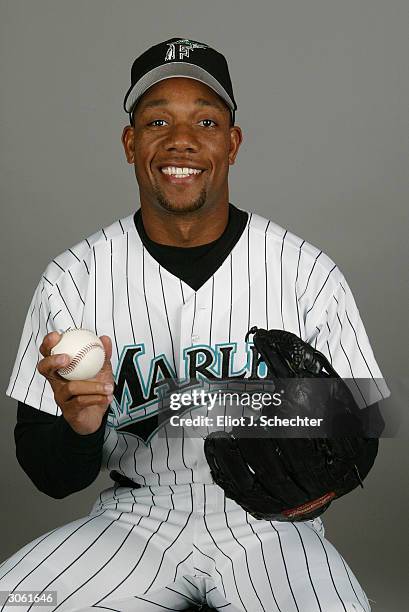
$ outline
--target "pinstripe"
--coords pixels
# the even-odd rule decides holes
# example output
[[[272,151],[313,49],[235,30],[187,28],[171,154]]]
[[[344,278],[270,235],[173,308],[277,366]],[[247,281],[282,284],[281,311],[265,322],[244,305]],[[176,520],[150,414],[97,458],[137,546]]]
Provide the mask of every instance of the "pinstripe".
[[[113,495],[112,493],[113,498],[115,501],[115,510],[117,510],[119,501],[119,497],[117,496],[117,492],[120,484],[116,483],[114,485]],[[121,511],[121,515],[123,514]]]
[[[129,286],[129,234],[127,231],[126,238],[126,285],[127,301],[129,316],[130,323],[131,327],[133,343],[135,344],[135,334],[134,330],[132,313],[130,305]],[[121,227],[122,229],[122,224]]]
[[[45,280],[48,284],[49,282],[50,286],[53,286],[53,282],[52,284],[51,281],[44,275],[43,274],[42,279]]]
[[[154,474],[155,473],[153,467],[153,458],[154,458],[152,446],[151,442],[148,446],[151,454],[150,465],[152,474]],[[160,473],[158,472],[156,472],[156,474],[158,482],[157,483],[159,487],[160,485]]]
[[[180,280],[180,288],[182,297],[182,301],[184,305],[185,304],[185,300],[184,296],[183,287],[181,279]]]
[[[218,574],[220,577],[224,593],[225,598],[226,596],[226,590],[224,584],[223,577],[221,573],[217,568],[216,566],[216,562],[214,558],[200,550],[197,545],[193,543],[193,548],[194,548],[200,552],[200,554],[212,560],[214,564],[215,568],[215,570]]]
[[[78,287],[71,272],[71,270],[68,270],[68,273],[72,281],[75,288],[82,303],[85,305],[85,302],[81,295]]]
[[[331,365],[332,365],[332,357],[328,341],[326,341],[329,357]]]
[[[231,340],[231,323],[232,319],[233,299],[233,282],[232,261],[232,255],[231,253],[229,258],[230,260],[230,299],[229,320],[229,332],[228,337],[229,343]]]
[[[345,308],[345,313],[349,323],[354,333],[354,335],[356,340],[356,344],[370,375],[373,380],[374,380],[374,376],[373,375],[370,367],[361,349],[358,339],[356,331],[350,319],[349,318],[347,310]],[[378,386],[378,389],[381,395],[383,395],[382,394]]]
[[[174,498],[174,492],[175,494],[174,490],[173,490],[171,485],[168,485],[168,486],[171,491],[170,502],[171,500],[172,506],[173,511],[175,508],[174,501],[173,496]]]
[[[276,533],[277,534],[277,538],[279,545],[281,557],[287,580],[287,581],[291,595],[295,605],[298,612],[302,612],[299,608],[296,600],[295,597],[289,576],[287,566],[284,555],[279,531],[275,528],[272,521],[269,521],[272,527]]]
[[[379,387],[366,358],[362,349],[359,342],[357,332],[349,316],[346,307],[345,309],[345,314],[350,325],[353,331],[358,349],[368,370],[370,375],[376,386],[381,397],[384,399],[384,395]],[[341,282],[340,285],[346,295],[346,291]]]
[[[115,320],[115,297],[113,271],[113,242],[114,241],[110,240],[110,263],[111,285],[111,291],[112,309],[111,314],[112,312],[112,326],[115,344],[116,349],[119,360],[119,351],[117,338]]]
[[[311,269],[308,276],[305,288],[301,295],[300,294],[299,301],[300,301],[305,294],[308,288],[311,277],[316,265],[318,258],[322,255],[322,251],[320,251],[317,256],[316,256]]]
[[[282,326],[283,331],[285,328],[283,313],[283,258],[284,244],[287,233],[287,229],[283,236],[282,240],[280,258],[280,307]]]
[[[143,290],[144,298],[149,327],[152,345],[153,356],[156,357],[156,354],[153,334],[148,305],[146,293],[145,278],[145,247],[142,247],[142,270]]]
[[[187,556],[182,559],[177,563],[173,579],[174,583],[175,582],[177,578],[178,570],[179,566],[183,563],[190,557],[192,556],[193,552],[192,550]]]
[[[265,273],[265,306],[266,314],[265,312],[266,322],[266,329],[269,329],[269,325],[268,318],[269,320],[268,293],[269,289],[268,282],[268,278],[267,255],[267,236],[268,230],[270,223],[270,219],[266,226],[264,234],[264,251]]]
[[[29,346],[30,346],[33,335],[32,333],[28,340],[27,345],[21,357],[20,362],[18,366],[17,373],[12,386],[11,389],[12,394],[14,392],[14,388],[16,385],[17,380],[20,373],[21,367],[21,365],[26,354]]]
[[[263,543],[260,537],[257,532],[255,532],[253,527],[248,519],[248,514],[246,511],[246,521],[255,536],[256,536],[260,543],[260,548],[264,567],[270,589],[272,595],[276,606],[277,606],[278,612],[282,612],[282,611],[278,603],[271,583],[270,576],[265,559]]]
[[[209,346],[212,346],[212,335],[213,315],[214,295],[214,274],[212,277],[212,281],[211,302],[210,318],[209,329]]]
[[[306,315],[307,317],[314,307],[317,300],[319,296],[323,290],[331,274],[337,267],[335,264],[332,269],[329,272],[323,284],[320,288],[313,301],[313,303],[311,307],[307,310]]]
[[[151,496],[151,502],[154,507],[156,504],[154,497],[154,492],[153,494],[152,486],[150,485],[148,485],[148,488],[150,492]]]
[[[328,569],[333,586],[339,600],[343,607],[345,612],[348,612],[342,599],[336,587],[334,579],[329,561],[327,552],[323,541],[319,534],[315,532],[318,539],[321,544],[323,550],[325,555],[325,558]]]
[[[261,606],[264,611],[265,612],[265,608],[254,585],[249,566],[248,561],[248,557],[246,549],[240,541],[236,538],[230,525],[229,525],[227,512],[224,509],[225,522],[226,520],[226,525],[237,544],[243,549],[245,557],[247,571],[250,582],[253,588],[255,594],[260,603]]]
[[[120,456],[118,460],[118,466],[122,474],[126,475],[124,471],[121,466],[121,461],[125,454],[128,449],[128,445],[125,433],[121,432],[122,438],[125,444],[125,448],[123,452]]]
[[[41,324],[41,311],[43,305],[41,301],[38,312],[38,328],[35,337],[35,342],[37,341],[40,330]],[[34,378],[35,378],[37,371],[36,367],[33,371],[32,376],[29,383],[27,388],[26,393],[24,400],[24,404],[26,402],[30,388]],[[43,287],[40,295],[40,299],[41,299],[44,289],[44,285]],[[38,354],[37,359],[37,365],[40,359],[40,354]]]
[[[44,380],[42,390],[40,398],[40,404],[39,409],[41,409],[43,397],[46,385],[47,380],[45,378]],[[58,406],[56,409],[56,414],[58,411]],[[57,416],[57,414],[54,415]]]
[[[77,256],[73,250],[69,248],[68,251],[69,252],[72,254],[75,259],[79,262],[81,261],[79,257]]]
[[[342,555],[340,553],[339,555],[340,557],[344,567],[346,575],[347,575],[349,583],[356,599],[365,610],[366,604],[367,603],[362,603],[362,602],[355,589],[351,580],[350,574],[349,574],[346,563]]]
[[[342,322],[339,316],[338,311],[337,313],[337,319],[339,323],[341,330],[339,344],[344,355],[348,363],[351,375],[355,383],[356,387],[360,394],[366,406],[368,405],[364,396],[355,378],[352,368],[351,362],[344,347],[342,343],[342,339],[343,327]],[[337,300],[334,295],[333,297],[337,303],[338,306],[338,300]]]
[[[214,538],[211,532],[208,527],[206,520],[206,513],[204,513],[204,523],[206,527],[207,532],[216,548],[230,561],[230,564],[234,582],[236,591],[242,605],[244,609],[244,612],[248,612],[247,608],[246,608],[242,599],[238,588],[232,559],[219,547]],[[204,496],[206,500],[206,489],[204,486]]]
[[[188,526],[191,517],[193,513],[193,507],[188,516],[184,525],[172,542],[172,543],[167,546],[163,551],[162,558],[158,566],[156,573],[148,587],[144,592],[145,595],[152,587],[158,575],[161,568],[167,552],[173,547],[179,538]],[[169,514],[171,511],[169,509]]]
[[[162,525],[168,520],[171,510],[169,510],[165,521],[161,521],[158,527],[152,533],[147,540],[137,562],[125,576],[117,585],[117,586],[106,594],[106,595],[96,602],[98,604],[100,603],[109,596],[117,590],[135,571],[143,558],[148,548],[150,542],[153,538],[158,532]]]
[[[104,606],[95,606],[95,605],[91,607],[101,609],[112,611],[110,612],[121,612],[120,610]]]
[[[247,226],[247,272],[248,294],[248,314],[247,329],[249,329],[251,324],[250,325],[251,317],[251,282],[250,277],[251,279],[250,270],[250,222],[251,216]]]
[[[41,562],[33,567],[28,573],[24,574],[17,584],[10,590],[15,590],[34,572],[39,568],[41,564],[45,562],[50,556],[64,544],[76,533],[83,527],[100,516],[101,515],[97,515],[87,519],[78,527],[71,533],[52,551],[44,558],[43,558]],[[5,604],[3,604],[1,610],[4,610]],[[50,536],[52,532],[46,535]],[[47,538],[45,538],[41,541],[43,541]]]
[[[106,464],[106,468],[109,469],[109,463],[119,442],[117,437],[117,439],[115,443],[115,445],[108,458]]]
[[[131,513],[135,512],[134,511],[135,505],[137,502],[135,496],[134,490],[132,489],[129,491],[132,496],[133,500],[132,504]]]
[[[168,586],[166,586],[165,589],[177,594],[186,599],[190,601],[195,604],[196,603],[197,603],[195,599],[192,598],[185,593],[179,591],[175,589]]]
[[[169,463],[169,457],[170,453],[168,437],[167,431],[167,427],[165,425],[164,430],[166,442],[166,448],[167,446],[166,453],[167,451],[166,459],[167,469],[169,472],[173,472],[174,476],[174,484],[176,485],[177,483],[176,472],[175,470],[170,468]]]
[[[159,271],[159,275],[164,306],[167,324],[171,345],[174,370],[175,374],[177,371],[176,360],[175,355],[173,335],[172,334],[169,318],[167,304],[164,290],[161,269],[160,264],[158,268]]]
[[[59,578],[65,573],[82,557],[86,555],[86,554],[105,533],[109,530],[112,525],[120,520],[122,513],[117,518],[111,521],[90,543],[80,554],[47,584],[43,588],[39,594],[41,594],[49,588]],[[132,532],[135,526],[133,525],[120,545],[104,564],[104,565],[85,581],[83,582],[72,592],[55,607],[53,612],[59,608],[63,603],[69,599],[103,569],[116,555]],[[34,603],[29,607],[27,612],[36,604]]]
[[[307,554],[304,544],[300,529],[299,530],[296,524],[297,523],[290,523],[294,527],[298,534],[303,551],[304,556],[308,575],[309,580],[316,600],[319,608],[319,611],[322,612],[322,608],[315,588],[313,582],[310,571]]]
[[[56,283],[56,285],[58,292],[59,293],[66,310],[68,313],[71,319],[74,324],[74,327],[77,327],[74,318],[71,313],[66,301],[65,300],[60,288],[58,285],[58,283]]]
[[[97,322],[97,271],[96,256],[95,247],[93,247],[92,250],[94,265],[94,322],[95,332],[98,336],[99,335],[98,331]]]
[[[69,599],[78,591],[99,574],[112,560],[116,556],[131,534],[136,526],[139,525],[141,518],[137,524],[132,526],[119,546],[107,560],[103,565],[86,580],[79,585],[69,596],[62,600],[59,604],[54,610],[58,608]],[[122,512],[118,518],[112,521],[98,536],[86,550],[92,546],[111,526],[121,518]],[[49,586],[55,581],[51,581],[44,589],[45,590]],[[78,560],[78,558],[70,564],[71,565]],[[68,566],[65,571],[70,567]],[[98,606],[91,606],[94,607],[100,607]]]
[[[63,272],[65,272],[65,270],[55,259],[51,261],[53,262],[51,263],[53,263]]]
[[[17,371],[14,382],[13,382],[11,390],[11,393],[13,393],[21,368],[24,358],[31,343],[33,337],[33,333],[31,333],[28,340],[26,345],[23,351],[20,359],[19,359]],[[35,309],[35,306],[33,306],[30,316],[31,320]]]
[[[54,321],[57,316],[62,312],[62,309],[61,309],[52,317],[53,321]]]
[[[193,336],[194,327],[195,323],[196,311],[196,304],[197,292],[195,292],[194,295],[194,308],[192,322],[191,335]]]
[[[12,571],[38,546],[45,540],[56,532],[59,528],[60,527],[56,527],[55,529],[51,531],[46,534],[35,543],[32,548],[29,549],[11,568],[5,573],[0,577],[1,581],[3,579]],[[4,566],[7,561],[7,559],[1,564],[0,568]]]
[[[300,245],[298,253],[297,267],[296,271],[295,286],[294,288],[295,302],[297,314],[299,337],[302,338],[302,334],[300,320],[299,305],[298,303],[297,290],[299,271],[300,262],[301,258],[302,246],[304,245],[305,241],[306,240],[303,240]]]
[[[196,566],[194,566],[194,569],[203,573],[209,577],[212,576],[209,573],[202,569]]]

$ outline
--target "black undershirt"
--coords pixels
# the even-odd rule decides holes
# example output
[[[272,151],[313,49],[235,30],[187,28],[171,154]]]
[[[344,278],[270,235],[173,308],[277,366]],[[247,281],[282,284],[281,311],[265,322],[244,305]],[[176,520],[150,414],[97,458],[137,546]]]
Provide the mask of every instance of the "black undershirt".
[[[142,217],[140,209],[134,215],[135,224],[140,237],[145,247],[158,263],[163,267],[197,291],[214,273],[221,265],[236,244],[243,232],[247,222],[248,213],[237,208],[230,203],[228,223],[224,232],[218,239],[208,244],[192,247],[180,247],[164,245],[154,242],[148,237],[142,222]]]
[[[22,468],[39,490],[54,498],[63,498],[90,485],[98,476],[101,466],[103,441],[108,410],[105,414],[100,427],[96,432],[86,435],[77,434],[65,420],[63,416],[54,416],[18,401],[17,422],[14,431],[17,458]],[[197,291],[208,280],[221,265],[241,236],[247,223],[248,213],[230,204],[228,223],[224,232],[218,239],[208,244],[194,247],[176,247],[155,243],[148,237],[143,226],[140,209],[134,214],[135,225],[143,244],[148,251],[161,266]]]

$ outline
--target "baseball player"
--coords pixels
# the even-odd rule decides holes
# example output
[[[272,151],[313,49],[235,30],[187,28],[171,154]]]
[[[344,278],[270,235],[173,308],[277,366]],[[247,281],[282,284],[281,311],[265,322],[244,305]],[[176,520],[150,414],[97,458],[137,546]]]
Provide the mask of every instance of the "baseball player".
[[[209,45],[176,37],[151,47],[134,61],[124,107],[131,120],[121,135],[127,161],[135,168],[141,208],[86,238],[51,261],[41,277],[27,315],[7,394],[19,402],[16,438],[18,460],[40,490],[59,499],[89,485],[101,470],[109,470],[114,484],[101,492],[87,516],[39,536],[0,565],[0,592],[56,592],[56,600],[44,606],[44,610],[74,611],[109,610],[128,612],[182,610],[206,604],[213,609],[235,612],[368,612],[371,604],[347,563],[326,538],[321,518],[298,522],[256,519],[225,495],[223,489],[213,482],[203,449],[203,438],[191,427],[175,435],[169,420],[158,419],[161,392],[181,380],[213,381],[258,375],[250,342],[244,338],[251,326],[290,331],[323,353],[341,377],[382,379],[351,291],[341,271],[325,253],[259,214],[241,209],[229,202],[228,173],[242,143],[242,132],[235,122],[236,105],[226,59]],[[103,339],[107,357],[102,371],[91,381],[65,381],[56,372],[68,359],[49,355],[61,332],[73,328],[91,329]],[[388,393],[386,386],[378,385],[379,400]],[[36,603],[26,602],[19,609],[31,610]],[[11,603],[4,603],[0,610],[13,610]],[[362,406],[368,401],[362,392]]]

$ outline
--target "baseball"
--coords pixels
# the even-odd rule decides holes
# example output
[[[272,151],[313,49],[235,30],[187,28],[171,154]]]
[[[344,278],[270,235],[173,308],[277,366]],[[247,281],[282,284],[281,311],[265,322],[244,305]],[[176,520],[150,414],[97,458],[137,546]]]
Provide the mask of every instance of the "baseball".
[[[68,354],[70,357],[70,363],[57,371],[64,378],[68,380],[87,380],[93,378],[102,368],[105,358],[105,353],[103,345],[99,337],[89,330],[79,329],[72,329],[64,332],[60,340],[51,350],[51,355],[62,354]]]

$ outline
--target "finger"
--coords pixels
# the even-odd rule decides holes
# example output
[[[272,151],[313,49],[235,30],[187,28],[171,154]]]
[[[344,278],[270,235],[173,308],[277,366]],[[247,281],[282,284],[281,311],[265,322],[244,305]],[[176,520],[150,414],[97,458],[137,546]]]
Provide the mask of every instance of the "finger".
[[[49,379],[54,378],[63,381],[64,379],[56,371],[70,363],[70,356],[66,354],[59,354],[57,355],[50,355],[45,357],[37,363],[37,369],[39,373]]]
[[[60,391],[59,396],[59,400],[65,402],[77,397],[84,396],[103,395],[106,397],[113,393],[114,387],[112,383],[106,383],[94,381],[82,381],[76,380],[74,381],[66,381],[66,383]]]
[[[82,395],[73,397],[70,401],[65,402],[65,406],[69,409],[75,410],[87,408],[94,406],[98,407],[105,408],[113,401],[113,395],[103,395],[95,394],[93,395]]]
[[[46,335],[43,339],[42,343],[39,348],[40,353],[45,357],[49,356],[51,350],[59,341],[61,337],[61,334],[55,331],[53,331]]]
[[[111,363],[112,349],[112,342],[109,336],[105,335],[104,335],[100,337],[100,339],[103,344],[105,353],[105,359],[103,367],[103,369],[112,369]]]

